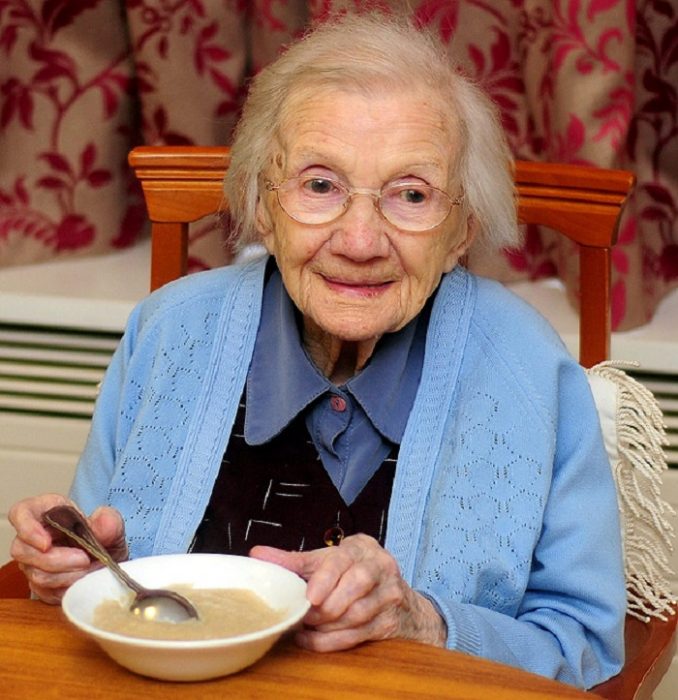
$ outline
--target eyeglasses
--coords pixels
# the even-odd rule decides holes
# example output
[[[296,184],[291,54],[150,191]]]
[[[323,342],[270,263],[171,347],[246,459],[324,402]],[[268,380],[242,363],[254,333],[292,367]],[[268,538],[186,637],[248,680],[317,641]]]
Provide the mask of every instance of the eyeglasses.
[[[302,224],[315,225],[331,223],[347,211],[354,196],[363,195],[371,197],[375,207],[382,217],[394,226],[404,231],[421,232],[435,228],[445,220],[453,207],[462,204],[464,197],[463,193],[454,199],[443,191],[426,184],[409,182],[387,185],[380,190],[361,188],[350,188],[339,182],[330,178],[314,176],[300,176],[287,179],[277,185],[267,180],[265,184],[267,190],[276,192],[278,201],[284,212],[294,220]]]

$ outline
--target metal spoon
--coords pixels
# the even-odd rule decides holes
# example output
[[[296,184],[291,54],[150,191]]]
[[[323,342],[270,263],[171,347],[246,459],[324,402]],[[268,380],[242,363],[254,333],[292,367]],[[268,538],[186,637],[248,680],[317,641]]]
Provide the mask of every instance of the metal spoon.
[[[127,574],[111,556],[95,536],[85,519],[74,507],[63,505],[51,508],[43,514],[43,522],[70,538],[89,554],[106,566],[129,588],[136,594],[130,608],[131,612],[148,621],[163,621],[177,623],[199,617],[197,610],[185,597],[171,590],[159,589],[149,589],[141,585]]]

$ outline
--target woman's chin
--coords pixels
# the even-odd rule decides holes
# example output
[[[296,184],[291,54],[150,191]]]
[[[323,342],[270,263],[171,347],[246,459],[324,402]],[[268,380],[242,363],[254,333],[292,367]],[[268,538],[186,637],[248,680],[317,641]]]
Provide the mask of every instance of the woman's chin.
[[[389,324],[375,323],[373,319],[367,320],[363,318],[350,318],[343,321],[334,318],[332,322],[322,323],[320,326],[325,333],[341,341],[351,343],[374,342],[380,338],[385,334],[394,330]]]

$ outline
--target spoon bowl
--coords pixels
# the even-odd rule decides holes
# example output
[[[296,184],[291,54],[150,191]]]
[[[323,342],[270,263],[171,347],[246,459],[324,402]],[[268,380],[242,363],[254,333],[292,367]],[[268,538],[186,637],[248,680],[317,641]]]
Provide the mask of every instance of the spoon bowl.
[[[72,506],[62,505],[51,508],[43,514],[43,522],[69,538],[73,542],[111,570],[114,575],[136,594],[129,608],[132,613],[150,622],[159,621],[177,623],[199,618],[198,612],[190,601],[183,596],[171,590],[146,588],[140,584],[127,573],[110,554],[94,534],[83,515]]]

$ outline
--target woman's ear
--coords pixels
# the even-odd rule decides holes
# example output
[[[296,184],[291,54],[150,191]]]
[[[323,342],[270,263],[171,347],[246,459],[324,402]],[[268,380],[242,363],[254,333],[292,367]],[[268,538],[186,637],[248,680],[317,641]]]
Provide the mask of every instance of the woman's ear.
[[[473,215],[469,214],[467,218],[465,229],[465,233],[453,246],[448,253],[444,268],[445,273],[450,272],[458,264],[465,264],[465,257],[468,251],[475,239],[479,228],[478,223]]]
[[[255,216],[255,221],[257,230],[260,236],[261,242],[270,254],[274,254],[274,239],[272,219],[270,213],[261,196],[259,196],[256,207]]]

